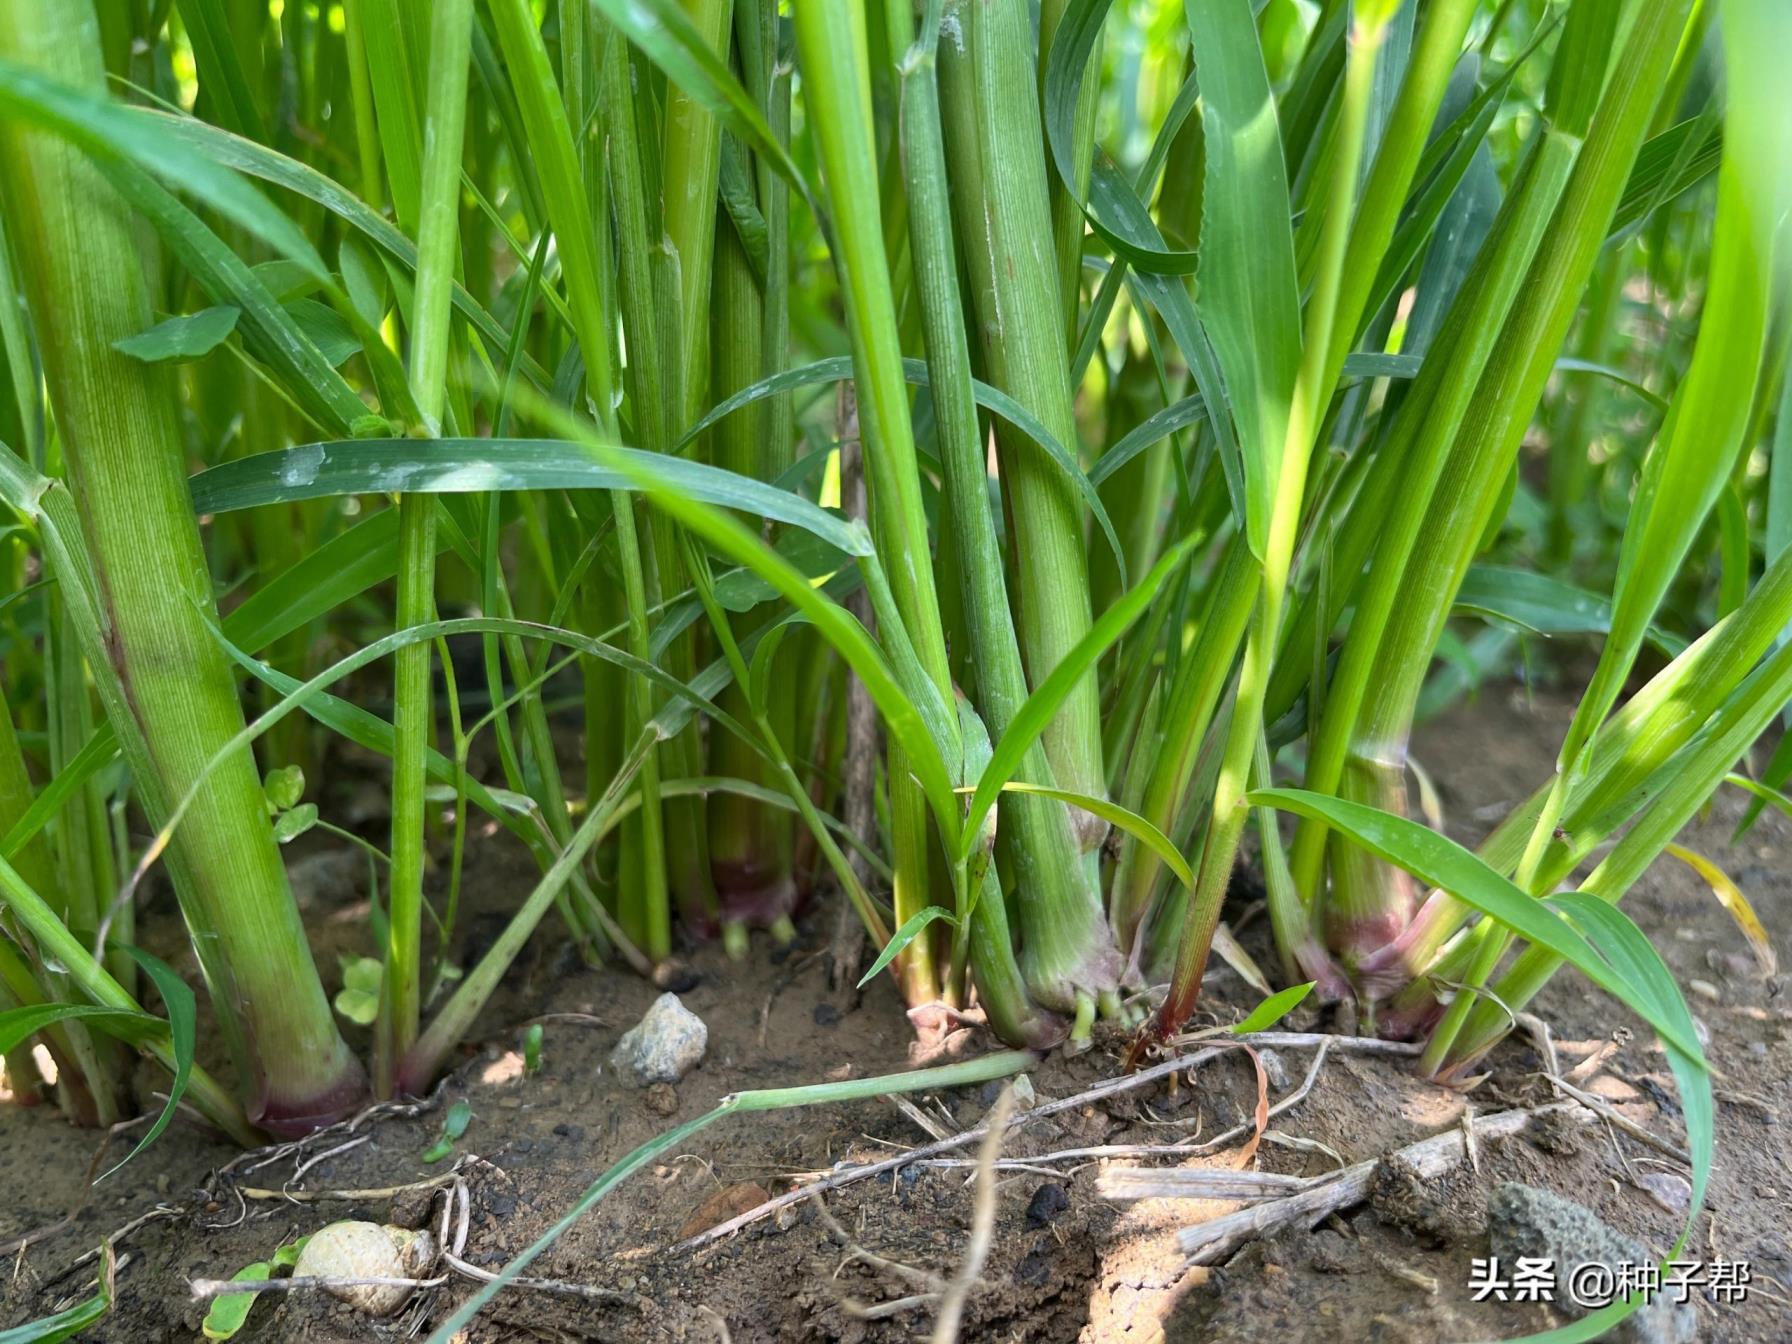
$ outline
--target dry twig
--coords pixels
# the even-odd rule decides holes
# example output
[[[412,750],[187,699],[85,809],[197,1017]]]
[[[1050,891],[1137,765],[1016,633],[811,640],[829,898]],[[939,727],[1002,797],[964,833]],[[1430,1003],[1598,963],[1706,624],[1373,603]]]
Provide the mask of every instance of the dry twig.
[[[1284,1198],[1263,1202],[1184,1229],[1178,1236],[1179,1246],[1192,1264],[1211,1264],[1224,1259],[1246,1242],[1296,1225],[1309,1227],[1367,1198],[1376,1169],[1382,1161],[1399,1161],[1423,1180],[1438,1177],[1465,1158],[1465,1131],[1460,1125],[1376,1159],[1356,1163],[1342,1171],[1308,1179]],[[1124,1191],[1124,1197],[1208,1197],[1216,1174],[1202,1169],[1135,1170],[1117,1169],[1103,1174],[1100,1191],[1104,1196]],[[1560,1101],[1525,1110],[1511,1110],[1477,1118],[1472,1122],[1477,1141],[1516,1135],[1538,1117],[1555,1113],[1591,1123],[1595,1113],[1575,1101]]]
[[[997,1208],[997,1192],[994,1165],[999,1156],[1014,1101],[1013,1083],[1008,1083],[1003,1089],[991,1113],[986,1135],[979,1149],[979,1165],[971,1233],[963,1262],[942,1297],[932,1337],[932,1344],[955,1344],[965,1303],[980,1274],[992,1241]]]
[[[1366,1037],[1336,1037],[1318,1033],[1267,1032],[1226,1038],[1226,1043],[1178,1056],[1142,1070],[1110,1078],[1074,1096],[1044,1101],[1010,1119],[1007,1126],[1012,1130],[1046,1117],[1132,1091],[1215,1060],[1241,1044],[1281,1049],[1318,1048],[1359,1053],[1411,1055],[1420,1047]],[[952,1136],[870,1163],[840,1166],[811,1182],[796,1187],[669,1248],[673,1252],[698,1250],[807,1197],[812,1192],[826,1192],[940,1156],[981,1140],[989,1129],[986,1123]]]

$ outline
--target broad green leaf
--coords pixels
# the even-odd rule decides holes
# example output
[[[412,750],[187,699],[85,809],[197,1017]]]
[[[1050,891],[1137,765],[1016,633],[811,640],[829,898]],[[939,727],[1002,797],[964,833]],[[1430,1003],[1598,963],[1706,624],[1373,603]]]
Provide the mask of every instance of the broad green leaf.
[[[930,924],[937,920],[943,920],[950,924],[956,923],[952,914],[943,907],[935,905],[924,908],[908,919],[897,929],[871,966],[861,978],[856,987],[862,989],[873,980]]]
[[[202,1332],[205,1338],[218,1341],[231,1339],[241,1330],[261,1293],[224,1293],[214,1299],[202,1323]],[[271,1278],[273,1267],[268,1261],[248,1264],[231,1276],[231,1282],[262,1282]]]
[[[1242,1035],[1266,1031],[1284,1018],[1305,999],[1315,986],[1315,982],[1307,982],[1285,988],[1259,1003],[1245,1019],[1231,1028],[1233,1033]]]
[[[337,368],[362,350],[362,345],[345,320],[332,309],[312,299],[298,299],[283,304],[285,309],[299,329],[309,338],[332,368]]]
[[[1043,90],[1043,121],[1053,165],[1065,190],[1075,199],[1093,228],[1131,265],[1144,273],[1186,275],[1196,271],[1198,252],[1139,244],[1128,229],[1111,224],[1111,211],[1105,208],[1113,178],[1092,179],[1088,199],[1081,198],[1075,169],[1074,126],[1084,73],[1113,0],[1071,0],[1061,17],[1048,54]],[[1157,140],[1167,146],[1180,120],[1175,109]],[[1197,84],[1192,79],[1186,83],[1191,108]],[[1188,110],[1178,98],[1178,106],[1184,116]]]
[[[274,812],[284,811],[295,807],[302,801],[305,785],[304,771],[297,765],[287,765],[267,771],[263,780],[263,791],[269,808]]]
[[[108,1281],[112,1260],[109,1250],[103,1258],[105,1271],[100,1277],[98,1291],[91,1296],[56,1314],[0,1331],[0,1344],[59,1344],[80,1334],[101,1320],[106,1314],[111,1304]]]
[[[280,814],[275,820],[273,830],[276,842],[283,845],[301,836],[314,827],[319,819],[317,804],[304,803]]]
[[[140,108],[121,109],[142,121],[148,133],[179,142],[207,160],[289,190],[342,219],[410,273],[417,265],[416,245],[393,224],[342,185],[314,169],[264,146],[193,117]],[[506,330],[458,283],[454,289],[454,306],[493,350],[506,348]],[[547,387],[550,376],[525,352],[519,368],[538,387]],[[350,266],[344,263],[345,280],[349,278]]]
[[[68,88],[28,68],[0,60],[0,111],[59,135],[98,159],[127,162],[178,188],[238,224],[280,254],[322,279],[328,271],[301,229],[237,175],[187,148],[183,143],[158,134],[142,120],[109,99]]]
[[[146,172],[131,163],[102,161],[98,166],[116,191],[152,224],[165,245],[216,303],[238,307],[237,331],[245,346],[269,367],[284,393],[326,430],[346,431],[368,409],[256,275],[197,215]]]
[[[1639,1014],[1670,1046],[1703,1063],[1696,1036],[1656,996],[1626,982],[1572,924],[1549,903],[1531,896],[1467,849],[1419,823],[1354,802],[1297,789],[1271,788],[1253,791],[1247,800],[1251,805],[1273,807],[1320,821],[1380,858],[1449,893],[1533,943],[1571,962],[1594,982]]]
[[[0,1012],[0,1055],[9,1052],[46,1027],[65,1021],[80,1021],[126,1041],[140,1041],[164,1027],[161,1019],[149,1014],[88,1004],[66,1003],[46,1003],[27,1005]]]
[[[1663,1042],[1677,1082],[1693,1169],[1687,1228],[1702,1209],[1714,1151],[1714,1109],[1710,1069],[1700,1046],[1692,1016],[1670,970],[1634,922],[1615,905],[1580,891],[1563,891],[1549,898],[1547,903],[1565,912],[1585,933],[1624,992],[1617,995],[1654,1027]]]
[[[278,302],[284,303],[316,293],[321,287],[321,282],[295,263],[283,260],[275,260],[256,264],[249,269]]]
[[[122,353],[146,363],[180,361],[199,358],[219,346],[236,327],[240,311],[233,306],[219,305],[190,314],[172,317],[137,335],[115,341],[112,347]]]
[[[398,511],[381,509],[319,545],[285,570],[266,579],[224,618],[223,629],[232,642],[254,653],[393,577],[397,568]],[[445,550],[451,542],[444,530],[438,528],[437,547]]]
[[[1184,6],[1201,93],[1206,162],[1196,306],[1223,372],[1237,426],[1246,487],[1246,525],[1252,553],[1263,557],[1271,509],[1280,474],[1288,412],[1301,352],[1300,314],[1288,188],[1279,127],[1249,0],[1187,0]]]
[[[1510,623],[1524,630],[1545,635],[1572,634],[1603,634],[1610,630],[1611,606],[1603,597],[1548,575],[1501,566],[1477,565],[1470,568],[1456,597],[1456,610]],[[1649,639],[1671,657],[1685,650],[1686,642],[1652,625],[1648,631]]]
[[[641,483],[625,467],[602,465],[587,446],[564,440],[479,438],[478,439],[355,439],[305,445],[236,459],[191,477],[190,488],[196,512],[212,514],[282,502],[346,495],[394,492],[458,494],[497,491],[572,489],[636,490]],[[617,462],[652,466],[664,488],[688,498],[782,522],[810,531],[849,555],[870,555],[872,543],[862,526],[840,518],[803,497],[756,480],[688,459],[624,448],[610,448]]]

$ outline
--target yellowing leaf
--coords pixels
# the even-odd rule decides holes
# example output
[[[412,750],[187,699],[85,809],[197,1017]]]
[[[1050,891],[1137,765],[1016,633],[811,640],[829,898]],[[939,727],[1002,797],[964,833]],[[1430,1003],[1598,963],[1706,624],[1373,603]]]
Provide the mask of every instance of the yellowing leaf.
[[[1777,955],[1760,920],[1740,888],[1724,871],[1709,859],[1681,845],[1669,843],[1665,849],[1695,871],[1710,887],[1719,904],[1729,913],[1748,942],[1764,974],[1770,976],[1777,974]]]

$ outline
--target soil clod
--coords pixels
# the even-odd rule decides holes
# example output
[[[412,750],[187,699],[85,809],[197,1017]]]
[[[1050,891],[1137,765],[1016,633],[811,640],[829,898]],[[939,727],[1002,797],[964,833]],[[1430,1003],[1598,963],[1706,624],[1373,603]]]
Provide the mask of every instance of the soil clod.
[[[1502,1184],[1488,1200],[1490,1252],[1504,1265],[1515,1265],[1521,1257],[1552,1263],[1558,1285],[1572,1285],[1585,1266],[1601,1266],[1615,1271],[1618,1266],[1655,1264],[1653,1253],[1633,1239],[1619,1234],[1584,1206],[1543,1189],[1517,1183]],[[1667,1296],[1658,1296],[1615,1329],[1609,1338],[1634,1344],[1676,1344],[1696,1338],[1696,1319],[1691,1306],[1677,1303]],[[1556,1307],[1574,1316],[1586,1314],[1568,1291],[1556,1293]]]

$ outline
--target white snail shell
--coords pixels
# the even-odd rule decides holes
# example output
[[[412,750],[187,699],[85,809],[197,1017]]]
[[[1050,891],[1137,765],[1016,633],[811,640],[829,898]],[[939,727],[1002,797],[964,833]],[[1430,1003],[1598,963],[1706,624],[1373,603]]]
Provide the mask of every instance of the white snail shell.
[[[346,1220],[325,1226],[309,1238],[293,1269],[293,1277],[318,1277],[327,1279],[424,1278],[436,1257],[435,1239],[428,1233],[363,1221]],[[411,1288],[396,1284],[325,1286],[328,1293],[370,1315],[385,1316],[397,1311],[410,1296]]]

